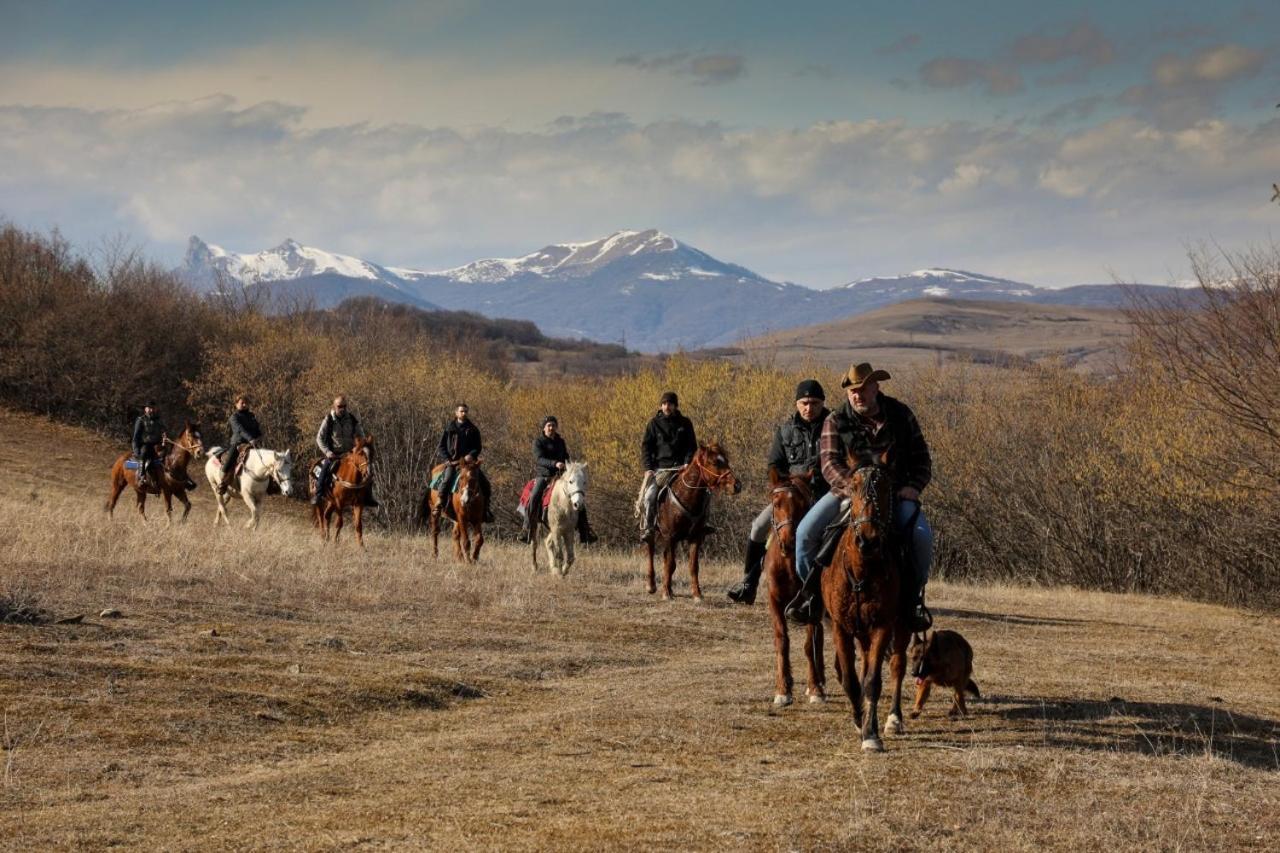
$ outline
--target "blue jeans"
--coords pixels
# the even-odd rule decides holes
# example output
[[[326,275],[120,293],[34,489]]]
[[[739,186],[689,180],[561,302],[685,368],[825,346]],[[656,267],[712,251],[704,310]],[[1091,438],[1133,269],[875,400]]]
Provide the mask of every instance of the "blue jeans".
[[[803,583],[814,569],[814,559],[820,547],[824,531],[838,517],[840,506],[840,497],[830,492],[817,501],[801,521],[796,530],[797,549],[796,562],[797,572]],[[917,580],[922,587],[928,581],[933,549],[933,533],[922,510],[917,517],[913,534],[913,545],[912,552]],[[894,511],[895,524],[900,535],[904,534],[919,503],[914,501],[895,500]]]

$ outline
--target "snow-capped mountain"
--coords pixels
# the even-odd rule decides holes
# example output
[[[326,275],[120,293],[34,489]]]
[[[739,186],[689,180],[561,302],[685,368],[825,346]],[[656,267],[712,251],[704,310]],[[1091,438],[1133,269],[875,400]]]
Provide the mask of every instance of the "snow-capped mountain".
[[[1104,305],[1123,304],[1123,288],[1086,286],[1055,290],[960,270],[929,268],[899,276],[862,279],[826,291],[772,281],[738,265],[725,262],[658,230],[621,231],[593,241],[553,244],[521,257],[483,259],[447,270],[427,271],[379,264],[302,245],[293,240],[255,254],[236,254],[192,236],[181,274],[195,286],[210,290],[219,282],[296,304],[325,308],[353,296],[372,296],[425,308],[437,307],[533,321],[547,334],[623,343],[634,350],[655,351],[720,346],[770,331],[838,319],[910,299],[936,297]]]

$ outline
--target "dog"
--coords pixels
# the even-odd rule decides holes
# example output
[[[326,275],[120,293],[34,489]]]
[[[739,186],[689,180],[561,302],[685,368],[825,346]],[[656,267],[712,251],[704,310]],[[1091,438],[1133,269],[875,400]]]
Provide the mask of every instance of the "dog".
[[[914,719],[919,717],[933,685],[953,688],[955,692],[953,703],[948,713],[948,717],[968,716],[964,693],[968,692],[977,698],[981,696],[978,686],[972,678],[973,651],[969,643],[958,632],[947,630],[937,630],[928,635],[924,642],[914,641],[910,649],[911,673],[917,683],[916,699],[909,716]]]

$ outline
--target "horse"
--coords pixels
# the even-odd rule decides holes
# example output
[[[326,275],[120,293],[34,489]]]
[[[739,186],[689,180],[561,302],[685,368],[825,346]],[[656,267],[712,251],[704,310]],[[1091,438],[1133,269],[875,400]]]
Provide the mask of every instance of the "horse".
[[[229,486],[229,491],[236,489],[249,509],[251,518],[245,524],[245,529],[256,529],[259,521],[259,508],[262,497],[266,494],[270,483],[274,482],[286,497],[293,495],[291,451],[279,451],[253,448],[248,452],[236,484]],[[205,467],[206,477],[214,493],[217,506],[214,522],[215,528],[220,520],[229,526],[226,507],[230,500],[230,494],[219,494],[218,489],[222,476],[222,468],[217,458],[225,448],[214,446],[210,451]],[[230,458],[227,464],[235,465],[235,458]]]
[[[159,476],[149,476],[145,488],[138,488],[136,470],[125,467],[132,454],[127,452],[117,458],[110,470],[111,490],[105,508],[110,517],[125,486],[131,486],[135,489],[137,510],[145,521],[146,494],[163,494],[166,510],[166,524],[172,524],[172,497],[176,496],[183,506],[183,512],[179,522],[185,521],[192,506],[186,494],[187,488],[186,468],[192,458],[198,458],[205,453],[199,424],[188,421],[175,441],[165,437],[164,442],[172,448],[163,458]]]
[[[587,483],[586,463],[569,462],[554,483],[545,520],[540,520],[536,529],[546,528],[548,532],[544,542],[551,569],[564,577],[575,560],[574,545],[578,523],[579,513],[585,506],[585,494]],[[534,572],[538,570],[537,559],[538,536],[531,538],[531,549]],[[541,514],[541,507],[529,507],[528,511]]]
[[[892,706],[884,727],[888,734],[904,734],[901,699],[910,631],[900,600],[899,556],[895,548],[893,524],[893,495],[886,453],[875,460],[849,458],[853,468],[850,522],[842,533],[831,565],[821,579],[823,601],[831,620],[837,674],[852,705],[855,723],[860,729],[863,752],[881,752],[885,749],[878,730],[877,707],[881,690],[881,673],[884,657],[891,649],[890,670],[894,685]],[[863,662],[861,683],[855,678],[855,640]]]
[[[473,479],[479,476],[480,462],[464,459],[456,463],[459,469],[452,493],[448,498],[454,524],[453,535],[456,559],[460,562],[471,563],[477,560],[484,541],[482,526],[487,508],[485,496],[477,483],[473,483]],[[444,499],[438,491],[428,489],[426,513],[429,517],[433,543],[433,556],[438,558],[438,538],[441,512],[436,511]],[[439,472],[446,462],[433,469],[433,479]],[[474,531],[474,543],[472,537]]]
[[[810,474],[783,477],[771,466],[770,475],[773,531],[764,560],[764,571],[769,580],[769,609],[773,630],[776,657],[774,706],[780,707],[791,706],[793,682],[790,659],[790,641],[787,621],[784,614],[786,607],[802,587],[795,566],[796,542],[796,526],[814,503]],[[808,682],[806,693],[809,703],[825,702],[825,670],[823,656],[823,625],[808,625],[804,649],[808,667]]]
[[[675,550],[677,542],[688,541],[689,565],[692,599],[699,603],[703,600],[699,580],[699,552],[706,533],[706,520],[709,512],[711,492],[726,491],[732,494],[739,494],[741,486],[730,466],[726,453],[718,442],[700,445],[688,464],[679,469],[669,483],[656,517],[656,529],[664,544],[664,577],[662,599],[672,599],[671,581],[675,568]],[[647,587],[650,594],[656,593],[654,556],[656,548],[655,537],[651,537],[647,543],[648,566]]]
[[[343,524],[343,510],[352,506],[352,516],[358,544],[364,548],[362,520],[364,502],[373,481],[372,458],[373,436],[356,437],[352,450],[340,457],[330,479],[330,489],[314,507],[315,526],[320,529],[323,540],[328,541],[331,520],[335,514],[333,541],[338,542]],[[313,477],[310,484],[313,495],[318,485]]]

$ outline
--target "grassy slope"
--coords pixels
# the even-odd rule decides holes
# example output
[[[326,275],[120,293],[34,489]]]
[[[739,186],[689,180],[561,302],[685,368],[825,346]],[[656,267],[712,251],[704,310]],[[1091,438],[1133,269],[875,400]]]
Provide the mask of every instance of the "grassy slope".
[[[274,497],[257,535],[210,531],[211,499],[203,490],[185,528],[136,523],[127,504],[110,523],[100,511],[112,447],[68,427],[0,415],[0,520],[11,541],[0,555],[0,594],[25,596],[59,616],[87,613],[80,625],[0,626],[0,701],[5,749],[0,754],[0,845],[24,848],[85,845],[334,847],[355,846],[652,847],[1081,848],[1275,847],[1280,844],[1280,698],[1274,660],[1276,618],[1183,602],[1076,592],[935,584],[931,591],[940,625],[961,630],[973,643],[983,696],[968,721],[949,723],[941,696],[880,756],[861,755],[845,700],[772,710],[771,640],[764,610],[729,607],[718,594],[737,568],[711,564],[707,604],[657,601],[643,593],[637,556],[585,554],[566,580],[530,574],[524,549],[493,547],[476,568],[432,561],[425,541],[371,534],[366,551],[323,545]],[[124,619],[98,618],[103,607],[120,608]]]

